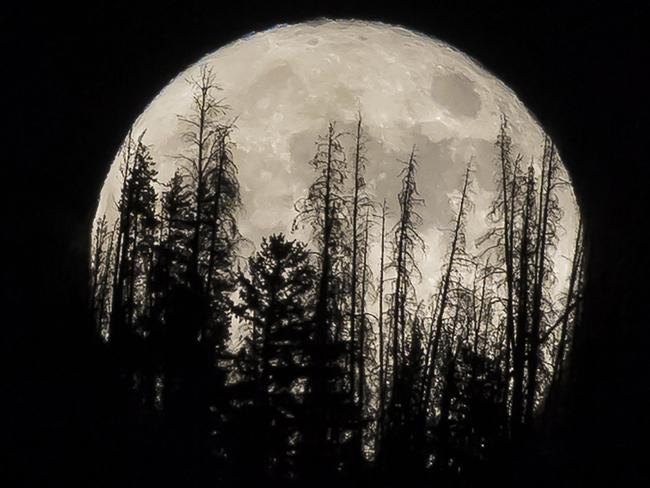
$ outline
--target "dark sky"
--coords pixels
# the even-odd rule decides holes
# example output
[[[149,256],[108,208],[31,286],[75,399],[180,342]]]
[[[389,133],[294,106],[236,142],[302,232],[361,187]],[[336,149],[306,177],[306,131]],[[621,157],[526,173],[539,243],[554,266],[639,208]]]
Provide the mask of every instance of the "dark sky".
[[[648,255],[642,229],[647,228],[647,79],[643,74],[648,61],[641,34],[648,24],[647,8],[639,2],[614,2],[594,8],[588,2],[548,2],[511,8],[504,2],[396,2],[382,9],[357,2],[296,2],[284,5],[243,1],[194,3],[186,0],[135,6],[125,2],[94,2],[74,7],[52,3],[46,8],[29,1],[3,8],[0,18],[0,43],[3,60],[3,129],[5,152],[2,157],[2,242],[10,245],[0,269],[2,297],[0,356],[2,378],[0,475],[23,481],[15,486],[53,486],[57,480],[81,478],[88,487],[111,478],[105,460],[115,456],[120,446],[109,436],[111,385],[101,379],[109,376],[84,313],[88,233],[96,199],[109,163],[130,123],[142,112],[153,92],[198,57],[250,31],[321,16],[362,18],[400,24],[432,35],[473,56],[518,94],[560,147],[585,213],[589,246],[589,269],[583,345],[578,370],[582,376],[574,394],[575,424],[565,438],[572,451],[571,470],[577,479],[635,487],[646,474],[641,472],[641,452],[635,446],[648,432],[649,327],[644,307]]]

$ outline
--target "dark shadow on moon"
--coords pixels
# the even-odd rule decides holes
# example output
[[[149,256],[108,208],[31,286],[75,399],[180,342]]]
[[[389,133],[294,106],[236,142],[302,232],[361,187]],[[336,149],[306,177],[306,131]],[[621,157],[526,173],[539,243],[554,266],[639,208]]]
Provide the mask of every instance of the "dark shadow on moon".
[[[431,85],[431,95],[434,100],[448,110],[453,116],[476,117],[481,109],[481,98],[474,88],[474,83],[462,74],[451,73],[433,77]]]

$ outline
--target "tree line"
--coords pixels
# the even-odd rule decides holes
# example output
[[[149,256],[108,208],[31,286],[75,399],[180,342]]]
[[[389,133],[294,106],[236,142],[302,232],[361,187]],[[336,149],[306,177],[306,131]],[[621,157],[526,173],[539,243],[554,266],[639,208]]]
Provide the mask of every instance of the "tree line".
[[[365,182],[368,136],[360,113],[353,131],[341,132],[332,121],[317,141],[311,165],[314,177],[304,197],[296,202],[293,227],[311,231],[308,243],[280,233],[264,237],[258,249],[242,262],[239,252],[244,241],[236,220],[242,205],[232,138],[236,123],[219,95],[215,74],[205,65],[190,83],[193,93],[189,115],[179,117],[184,145],[173,177],[164,184],[158,181],[154,158],[142,135],[129,134],[120,152],[122,185],[114,222],[103,216],[95,223],[91,261],[91,308],[99,333],[111,352],[128,396],[127,415],[144,442],[137,449],[154,449],[164,472],[172,465],[183,466],[182,480],[209,480],[235,486],[262,482],[284,486],[319,486],[373,482],[385,487],[408,481],[421,485],[467,486],[489,457],[507,444],[521,442],[540,423],[568,373],[574,333],[579,323],[584,262],[580,225],[577,232],[569,279],[561,297],[556,296],[553,255],[561,232],[558,192],[566,184],[556,148],[546,137],[538,166],[516,151],[507,118],[503,117],[494,145],[496,191],[488,216],[489,230],[471,247],[466,239],[467,218],[473,207],[473,161],[469,161],[452,205],[454,212],[437,288],[424,298],[416,293],[425,243],[421,236],[425,203],[418,191],[418,148],[406,152],[398,177],[402,183],[394,201],[377,201]],[[378,267],[370,258],[372,248],[380,250]],[[242,333],[243,341],[230,340],[234,330]]]

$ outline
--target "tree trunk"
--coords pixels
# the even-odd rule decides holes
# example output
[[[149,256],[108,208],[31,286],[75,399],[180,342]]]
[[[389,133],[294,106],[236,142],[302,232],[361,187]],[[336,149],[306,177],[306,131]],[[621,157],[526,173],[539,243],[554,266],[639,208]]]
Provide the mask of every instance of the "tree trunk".
[[[547,234],[548,226],[550,201],[554,178],[554,168],[555,150],[553,144],[548,142],[548,167],[545,180],[546,188],[539,189],[541,195],[543,190],[543,210],[541,214],[540,229],[537,242],[538,249],[536,254],[535,279],[533,294],[533,304],[530,337],[530,344],[528,360],[528,371],[527,400],[525,418],[526,425],[530,425],[532,421],[537,383],[537,372],[539,363],[540,329],[542,313],[541,307],[542,303],[546,265]]]
[[[385,252],[385,237],[386,201],[384,198],[382,209],[381,238],[379,288],[378,292],[379,308],[378,320],[379,338],[379,405],[377,433],[377,438],[376,443],[380,442],[384,426],[385,408],[386,393],[385,388],[386,379],[385,376],[386,372],[385,355],[385,343],[383,321],[384,280]]]
[[[433,344],[429,341],[425,358],[425,365],[424,380],[426,384],[425,394],[422,401],[422,407],[425,417],[429,405],[436,358],[438,350],[443,318],[447,303],[451,278],[453,272],[461,227],[464,219],[464,210],[470,178],[470,168],[468,164],[465,175],[459,208],[455,223],[454,232],[449,258],[445,274],[443,278],[443,284],[437,309],[437,315],[435,323],[435,336]]]
[[[355,151],[354,174],[354,184],[352,216],[352,239],[351,292],[350,329],[349,371],[351,392],[354,392],[356,379],[355,378],[355,369],[356,365],[355,354],[356,326],[357,284],[357,265],[358,243],[358,222],[360,174],[361,126],[362,121],[359,116],[357,124]]]
[[[526,197],[524,205],[519,256],[519,287],[517,301],[516,333],[513,351],[513,382],[511,410],[511,430],[513,437],[519,438],[521,434],[522,418],[524,407],[524,376],[527,334],[528,312],[528,282],[530,231],[530,217],[533,177],[529,174],[527,182]]]

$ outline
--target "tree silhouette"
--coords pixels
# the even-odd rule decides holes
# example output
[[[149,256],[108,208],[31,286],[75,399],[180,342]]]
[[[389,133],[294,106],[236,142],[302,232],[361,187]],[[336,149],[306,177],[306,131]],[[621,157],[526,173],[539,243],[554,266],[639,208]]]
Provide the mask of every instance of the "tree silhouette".
[[[345,432],[349,432],[354,415],[350,399],[345,390],[345,365],[346,345],[342,338],[345,301],[346,297],[342,296],[346,250],[345,246],[347,225],[344,184],[347,174],[347,167],[341,140],[342,134],[336,131],[334,124],[330,122],[326,136],[319,138],[316,155],[310,163],[316,172],[316,178],[309,188],[307,197],[299,201],[296,206],[298,213],[295,223],[308,223],[312,229],[312,233],[319,256],[319,274],[307,356],[310,371],[306,381],[305,408],[305,420],[300,457],[300,470],[303,478],[319,486],[337,478],[341,460]]]
[[[511,136],[509,122],[503,117],[494,145],[496,191],[487,218],[488,230],[475,243],[468,242],[468,221],[473,208],[472,158],[451,201],[453,212],[436,288],[419,297],[420,260],[426,250],[420,232],[422,222],[415,146],[402,164],[395,216],[390,214],[385,198],[380,208],[374,204],[364,176],[368,141],[360,114],[352,135],[339,132],[333,122],[316,142],[316,152],[310,163],[315,175],[304,197],[296,201],[293,228],[308,227],[312,238],[306,244],[277,233],[264,238],[240,269],[238,213],[242,205],[232,135],[237,127],[227,117],[228,107],[214,96],[220,90],[213,72],[204,66],[196,79],[188,80],[193,94],[188,116],[179,117],[184,145],[178,169],[166,183],[159,182],[150,148],[129,134],[121,150],[121,192],[114,219],[99,216],[94,225],[90,267],[91,313],[116,365],[126,397],[121,414],[133,439],[127,455],[152,465],[151,483],[304,486],[357,485],[476,486],[493,469],[554,422],[553,412],[561,406],[560,393],[571,377],[574,346],[579,326],[585,263],[581,222],[577,231],[566,288],[558,288],[554,268],[561,229],[560,189],[566,184],[556,148],[547,137],[537,166],[532,156],[526,167]],[[345,139],[351,143],[346,161]]]
[[[368,334],[367,316],[365,309],[367,298],[366,294],[369,283],[368,276],[369,272],[367,258],[369,243],[369,231],[370,221],[368,217],[373,204],[367,192],[365,177],[365,167],[367,163],[365,138],[362,117],[359,112],[354,137],[352,178],[351,219],[350,293],[349,334],[349,355],[348,364],[350,375],[349,383],[352,396],[357,405],[359,418],[361,418],[366,407],[366,375],[365,370],[366,342]],[[357,454],[361,456],[363,449],[363,422],[359,421],[358,426],[354,433],[353,443]],[[361,222],[365,215],[365,222]]]
[[[111,312],[111,328],[109,332],[114,344],[121,346],[126,343],[135,331],[136,322],[147,313],[147,283],[146,276],[149,271],[151,255],[153,251],[154,230],[156,225],[155,212],[156,193],[154,187],[154,182],[156,175],[155,165],[148,148],[142,143],[142,134],[137,141],[132,141],[130,134],[123,149],[124,161],[122,168],[123,188],[118,206],[119,218],[117,241],[118,253],[115,258],[115,265]]]
[[[305,357],[309,352],[305,347],[309,342],[310,325],[314,298],[313,291],[317,276],[306,245],[295,241],[288,241],[283,234],[274,234],[262,241],[259,251],[248,260],[248,273],[239,275],[241,304],[237,306],[237,313],[250,327],[245,347],[244,359],[249,365],[248,372],[233,386],[234,398],[248,402],[249,414],[244,416],[240,429],[235,435],[240,437],[242,427],[255,436],[264,431],[264,436],[252,446],[246,441],[242,447],[242,463],[248,473],[261,478],[285,482],[296,476],[294,436],[301,435],[304,393],[300,393],[300,386],[309,373]]]
[[[392,372],[390,396],[384,428],[382,450],[380,454],[386,470],[396,470],[398,466],[413,459],[410,424],[413,412],[412,407],[418,402],[411,397],[415,390],[413,380],[419,365],[419,360],[417,335],[411,334],[412,346],[409,351],[406,329],[411,322],[416,332],[414,312],[415,298],[413,287],[413,277],[420,275],[415,254],[418,248],[423,248],[424,243],[418,232],[418,228],[422,220],[416,209],[424,203],[417,190],[416,177],[417,163],[414,146],[401,171],[402,185],[398,197],[400,212],[399,218],[393,229],[392,255],[390,264],[395,276],[393,283],[390,314],[391,320],[391,360]]]

